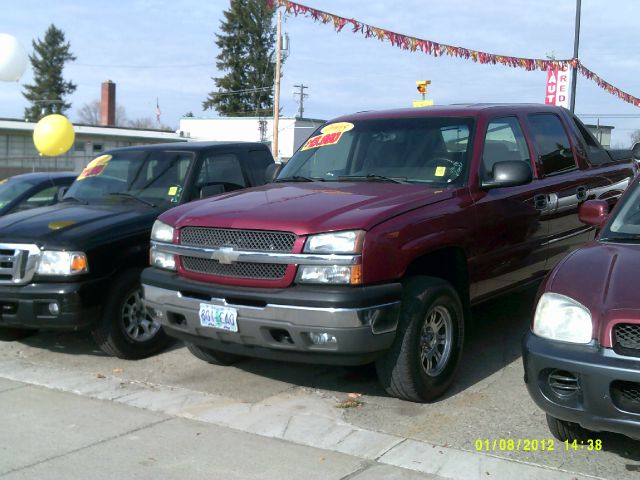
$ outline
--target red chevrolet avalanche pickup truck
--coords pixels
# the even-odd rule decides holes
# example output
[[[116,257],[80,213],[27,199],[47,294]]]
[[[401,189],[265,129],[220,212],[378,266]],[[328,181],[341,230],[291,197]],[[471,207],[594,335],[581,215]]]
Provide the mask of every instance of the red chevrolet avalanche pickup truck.
[[[422,109],[367,112],[337,118],[319,128],[287,163],[273,183],[172,209],[160,216],[152,231],[151,266],[143,272],[144,297],[150,313],[168,334],[185,340],[193,354],[211,363],[229,364],[245,356],[294,361],[351,365],[375,361],[379,378],[389,394],[412,401],[431,401],[443,393],[451,383],[460,359],[472,305],[541,278],[570,250],[593,238],[594,228],[580,224],[577,213],[579,205],[588,199],[607,199],[613,204],[637,172],[630,152],[605,151],[581,122],[564,109],[539,105],[468,105]]]

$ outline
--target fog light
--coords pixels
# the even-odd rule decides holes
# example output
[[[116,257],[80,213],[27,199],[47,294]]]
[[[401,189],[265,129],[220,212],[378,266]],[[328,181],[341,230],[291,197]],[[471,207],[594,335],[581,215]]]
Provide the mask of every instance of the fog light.
[[[337,344],[337,339],[335,336],[325,332],[321,333],[309,332],[308,335],[312,343],[316,345]]]
[[[164,317],[163,312],[147,306],[146,308],[147,312],[152,319],[157,320],[162,320]]]
[[[48,304],[48,309],[51,314],[56,316],[58,315],[60,311],[59,306],[57,302],[52,302]]]

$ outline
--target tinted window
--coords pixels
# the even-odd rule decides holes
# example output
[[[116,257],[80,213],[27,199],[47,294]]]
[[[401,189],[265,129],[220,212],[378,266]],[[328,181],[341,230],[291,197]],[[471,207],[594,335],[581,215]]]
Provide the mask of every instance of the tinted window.
[[[505,117],[492,120],[488,125],[484,143],[483,158],[483,170],[482,174],[484,179],[488,179],[492,177],[493,166],[496,162],[519,160],[521,161],[530,162],[530,157],[525,138],[519,123],[516,117]]]
[[[198,186],[209,185],[219,183],[225,183],[240,187],[245,187],[246,183],[243,174],[239,158],[236,154],[228,153],[226,154],[220,154],[207,156],[202,164],[198,177]]]
[[[602,234],[602,238],[615,237],[626,237],[636,242],[640,242],[640,189],[637,183],[632,188],[623,198],[614,215],[614,217]]]
[[[295,154],[279,174],[278,179],[282,180],[297,176],[337,181],[352,181],[365,180],[372,176],[382,176],[417,183],[449,184],[453,183],[460,184],[465,181],[469,157],[470,139],[473,123],[471,118],[407,118],[364,120],[325,125],[313,134],[310,138]]]
[[[137,150],[135,151],[115,152],[97,157],[88,164],[69,189],[66,196],[89,202],[110,202],[127,201],[127,196],[131,196],[156,204],[164,204],[179,203],[182,193],[187,172],[193,160],[193,153],[155,150]]]
[[[55,186],[50,186],[35,193],[15,206],[15,211],[20,211],[45,206],[56,204],[58,189],[61,187]]]
[[[248,159],[249,159],[246,170],[246,174],[253,186],[262,185],[271,180],[275,171],[275,166],[272,155],[267,150],[262,149],[258,150],[253,150],[249,151]]]
[[[0,182],[0,209],[6,205],[17,197],[22,194],[34,186],[30,182],[12,179],[6,179],[1,181]]]
[[[576,166],[571,147],[566,133],[559,118],[553,114],[535,114],[529,116],[529,121],[534,138],[534,143],[541,160],[544,174],[551,175],[576,168]]]
[[[583,141],[586,146],[588,154],[588,160],[592,163],[596,164],[606,162],[610,159],[607,153],[596,139],[592,133],[575,115],[573,118],[577,128]]]

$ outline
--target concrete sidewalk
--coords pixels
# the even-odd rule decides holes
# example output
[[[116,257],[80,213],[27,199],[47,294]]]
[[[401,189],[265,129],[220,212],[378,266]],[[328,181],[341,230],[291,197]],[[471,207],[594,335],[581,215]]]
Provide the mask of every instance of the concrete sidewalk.
[[[332,403],[297,390],[276,395],[257,403],[245,403],[222,396],[179,387],[131,381],[108,375],[98,375],[15,359],[0,362],[0,478],[155,478],[322,479],[431,478],[470,479],[571,480],[594,477],[400,437],[364,429],[347,423]]]
[[[241,432],[212,424],[157,413],[105,400],[100,400],[7,380],[0,380],[0,404],[2,411],[0,426],[0,477],[10,479],[114,479],[162,479],[169,478],[192,479],[346,479],[416,479],[439,478],[348,455]]]

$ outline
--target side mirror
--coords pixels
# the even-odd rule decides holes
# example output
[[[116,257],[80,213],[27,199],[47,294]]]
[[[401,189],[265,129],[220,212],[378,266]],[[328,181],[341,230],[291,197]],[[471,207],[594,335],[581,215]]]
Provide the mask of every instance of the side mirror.
[[[200,199],[205,198],[220,194],[225,192],[224,185],[218,184],[212,184],[210,185],[206,185],[200,188]]]
[[[633,145],[632,150],[634,159],[635,159],[640,161],[640,142],[638,142]]]
[[[580,221],[588,225],[591,225],[600,228],[605,223],[609,216],[609,205],[607,201],[603,200],[588,200],[581,205],[579,209],[579,217]]]
[[[482,184],[482,188],[495,188],[516,186],[528,184],[533,180],[533,174],[531,166],[528,162],[519,160],[506,161],[496,162],[493,167],[492,172],[493,180],[483,180]]]
[[[70,188],[67,186],[62,186],[64,187],[60,187],[56,195],[56,202],[60,202],[61,201],[68,190]]]

